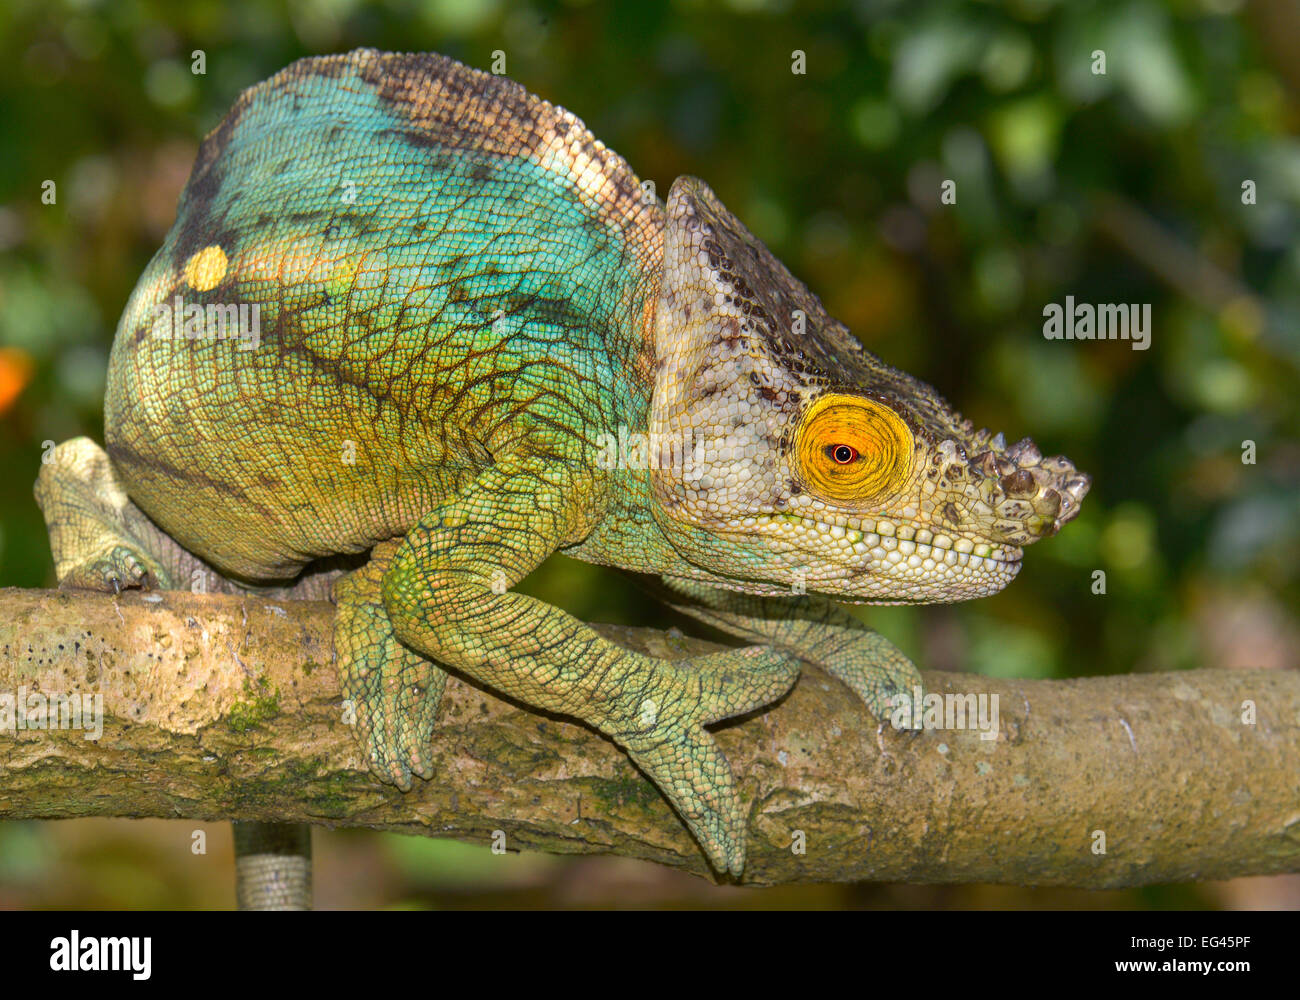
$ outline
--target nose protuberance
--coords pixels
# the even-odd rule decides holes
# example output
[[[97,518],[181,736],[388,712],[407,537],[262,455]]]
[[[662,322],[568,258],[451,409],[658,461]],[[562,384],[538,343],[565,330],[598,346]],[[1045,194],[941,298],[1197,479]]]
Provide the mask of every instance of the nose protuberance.
[[[1005,543],[1020,545],[1053,535],[1067,522],[1077,516],[1081,502],[1091,486],[1091,477],[1078,471],[1070,461],[1062,456],[1044,457],[1032,440],[1027,438],[1002,449],[1003,438],[1000,434],[988,440],[988,447],[971,458],[969,467],[984,478],[981,488],[983,499],[995,512],[994,522],[987,527],[991,536]]]
[[[1020,469],[1014,473],[1004,476],[1000,480],[1000,484],[1004,492],[1010,497],[1031,497],[1036,491],[1037,485],[1032,474],[1028,470]]]

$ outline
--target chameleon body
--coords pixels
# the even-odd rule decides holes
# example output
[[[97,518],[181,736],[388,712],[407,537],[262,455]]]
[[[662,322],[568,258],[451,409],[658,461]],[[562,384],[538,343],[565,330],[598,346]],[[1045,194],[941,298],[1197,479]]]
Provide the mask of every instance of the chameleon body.
[[[878,718],[919,680],[915,666],[838,602],[952,602],[994,593],[1016,575],[1023,546],[1053,533],[1076,512],[1090,481],[1065,460],[972,428],[928,386],[872,356],[696,178],[680,178],[662,203],[573,116],[509,82],[437,56],[361,52],[302,60],[245,93],[201,147],[169,235],[142,277],[116,329],[105,399],[106,453],[84,437],[59,446],[37,483],[62,584],[101,588],[187,586],[198,571],[223,588],[277,588],[308,597],[333,589],[344,694],[357,705],[357,731],[373,772],[400,787],[432,776],[428,752],[447,667],[533,706],[585,720],[622,746],[674,805],[718,871],[740,873],[745,861],[745,814],[729,767],[705,726],[777,700],[810,661],[850,685]],[[671,603],[754,644],[694,660],[665,662],[619,648],[564,611],[510,589],[555,551],[661,578]],[[223,310],[244,329],[213,332]]]

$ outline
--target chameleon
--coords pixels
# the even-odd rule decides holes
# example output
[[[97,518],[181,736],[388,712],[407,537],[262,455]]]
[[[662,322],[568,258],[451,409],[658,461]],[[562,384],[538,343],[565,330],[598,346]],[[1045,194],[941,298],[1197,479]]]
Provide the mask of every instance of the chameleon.
[[[584,721],[621,747],[671,804],[720,876],[744,872],[747,816],[734,774],[707,727],[780,700],[809,662],[846,684],[878,720],[921,681],[914,663],[845,605],[958,602],[996,593],[1018,574],[1024,549],[1076,516],[1091,481],[1068,460],[973,426],[927,384],[877,359],[696,177],[679,177],[663,200],[573,115],[508,81],[437,55],[362,51],[303,59],[245,92],[201,144],[172,228],[131,294],[116,329],[106,377],[103,449],[84,436],[55,447],[36,482],[60,585],[101,589],[187,587],[202,573],[209,588],[333,599],[336,660],[363,756],[376,778],[404,790],[434,777],[429,751],[449,670],[537,709]],[[667,603],[749,644],[673,662],[623,649],[562,609],[513,588],[555,552],[652,579]]]

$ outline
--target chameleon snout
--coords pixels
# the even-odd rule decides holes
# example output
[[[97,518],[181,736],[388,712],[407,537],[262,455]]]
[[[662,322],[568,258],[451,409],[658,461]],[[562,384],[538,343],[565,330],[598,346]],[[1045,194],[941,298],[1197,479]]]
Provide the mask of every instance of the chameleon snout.
[[[970,464],[983,478],[981,485],[982,500],[995,512],[988,532],[997,541],[1009,544],[1024,545],[1056,534],[1065,523],[1077,516],[1083,499],[1091,485],[1091,476],[1078,470],[1069,459],[1062,456],[1044,457],[1032,440],[1026,438],[1008,447],[999,447],[1003,438],[1000,434],[991,440],[987,449],[973,456]]]

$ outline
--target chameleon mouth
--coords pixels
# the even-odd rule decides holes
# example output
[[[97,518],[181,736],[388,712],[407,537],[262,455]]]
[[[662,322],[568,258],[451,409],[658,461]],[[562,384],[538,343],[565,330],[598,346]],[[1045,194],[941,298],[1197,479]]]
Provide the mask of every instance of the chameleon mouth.
[[[847,561],[865,568],[880,565],[896,565],[919,573],[936,572],[946,573],[954,569],[1009,578],[1017,573],[1024,551],[1018,546],[980,541],[879,518],[835,517],[825,520],[788,513],[753,515],[732,523],[732,529],[748,534],[758,531],[793,541],[812,532],[817,538],[816,546],[838,548],[855,557]]]

